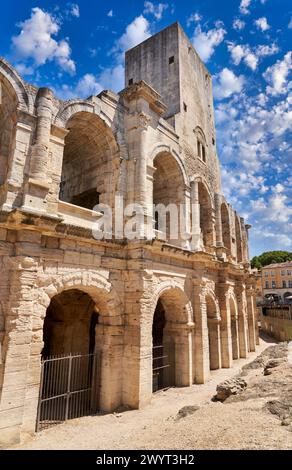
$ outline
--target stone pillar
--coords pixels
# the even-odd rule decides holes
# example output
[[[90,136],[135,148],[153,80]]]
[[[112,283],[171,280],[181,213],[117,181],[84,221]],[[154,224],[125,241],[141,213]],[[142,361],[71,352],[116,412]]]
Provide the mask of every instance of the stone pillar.
[[[239,338],[239,342],[240,358],[246,358],[248,354],[248,334],[247,313],[246,294],[245,285],[241,285],[236,287],[237,300],[238,310],[238,320]]]
[[[220,194],[216,193],[215,196],[215,220],[216,240],[216,246],[219,247],[223,247],[223,239],[222,230],[221,211],[221,206],[222,198]]]
[[[193,365],[192,361],[193,359],[193,333],[194,325],[193,323],[185,324],[181,324],[173,322],[167,322],[164,332],[164,336],[167,343],[167,338],[172,338],[172,343],[174,346],[174,353],[173,357],[175,374],[174,379],[174,384],[179,387],[187,386],[191,386],[193,382]]]
[[[229,285],[227,283],[223,283],[218,285],[219,289],[218,295],[220,306],[221,319],[220,326],[221,348],[221,362],[223,368],[228,368],[232,367],[232,345],[231,322],[231,317],[229,301],[228,292]]]
[[[254,292],[252,288],[248,288],[247,293],[247,311],[248,325],[249,339],[250,351],[255,351],[256,349],[256,318],[254,299]]]
[[[39,333],[32,332],[32,319],[33,303],[31,299],[31,286],[34,284],[37,271],[37,267],[35,261],[31,258],[20,258],[14,258],[11,266],[9,310],[6,313],[6,329],[3,343],[4,361],[3,365],[4,371],[1,396],[0,411],[0,437],[1,445],[6,446],[19,442],[25,411],[26,398],[28,390],[29,376],[29,365],[32,343],[35,334],[39,340]]]
[[[119,326],[107,325],[101,323],[96,326],[95,345],[95,352],[97,355],[99,364],[98,369],[99,371],[97,379],[99,384],[99,410],[106,412],[111,412],[118,408],[122,403],[123,360],[123,327]],[[100,316],[102,323],[102,313]]]
[[[3,209],[11,210],[11,208],[16,206],[21,207],[23,200],[25,174],[25,169],[27,162],[27,158],[30,146],[31,139],[35,122],[35,118],[18,111],[18,120],[15,127],[14,145],[11,150],[11,154],[9,158],[9,162],[7,178],[7,184],[3,187],[4,189],[0,204],[3,199]]]
[[[202,248],[202,240],[200,224],[200,209],[198,191],[198,182],[199,181],[195,180],[191,182],[191,215],[192,225],[191,229],[192,235],[191,246],[193,251],[200,251]]]
[[[193,308],[195,315],[195,322],[194,347],[195,366],[194,375],[194,382],[200,384],[205,383],[208,378],[210,374],[209,359],[209,341],[208,336],[207,313],[205,298],[202,291],[202,286],[194,281],[194,297]]]
[[[51,182],[49,167],[49,155],[51,128],[53,100],[53,93],[47,88],[40,88],[38,92],[36,103],[37,113],[37,118],[34,143],[31,148],[30,161],[29,178],[26,185],[23,205],[23,209],[28,211],[31,210],[42,213],[46,212],[47,208],[45,199],[50,188]]]
[[[48,155],[51,131],[52,109],[52,103],[53,95],[50,89],[46,88],[40,88],[38,92],[36,104],[37,112],[37,122],[35,134],[35,141],[32,147],[30,170],[30,177],[40,182],[46,182],[47,176]]]
[[[221,368],[221,359],[220,324],[220,320],[216,318],[208,318],[207,322],[208,326],[209,342],[209,352],[210,370],[215,370]]]

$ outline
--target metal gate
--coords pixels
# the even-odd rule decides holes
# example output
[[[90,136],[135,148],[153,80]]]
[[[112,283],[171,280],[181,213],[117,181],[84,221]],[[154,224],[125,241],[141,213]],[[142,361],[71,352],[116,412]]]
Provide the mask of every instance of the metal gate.
[[[72,355],[52,357],[42,360],[41,367],[41,378],[36,430],[39,431],[46,428],[60,423],[70,419],[97,413],[99,405],[100,373],[100,355],[94,354],[86,355]]]
[[[164,388],[171,386],[171,359],[165,351],[164,345],[157,345],[153,347],[153,393]]]

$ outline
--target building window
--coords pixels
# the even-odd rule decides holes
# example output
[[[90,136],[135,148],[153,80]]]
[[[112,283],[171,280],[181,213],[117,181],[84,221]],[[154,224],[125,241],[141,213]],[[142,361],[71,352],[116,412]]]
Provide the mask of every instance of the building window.
[[[286,288],[286,282],[284,279],[282,282],[282,288]]]
[[[183,107],[185,112],[187,112],[187,107],[186,103],[183,103]]]
[[[292,271],[291,270],[287,270],[287,275],[290,276],[291,276]]]
[[[130,80],[129,78],[128,84],[129,86],[133,84],[133,78],[131,78]]]
[[[292,282],[290,279],[288,282],[288,287],[291,288],[292,288]]]
[[[285,270],[281,270],[281,276],[285,276]]]
[[[275,276],[275,272],[273,271],[271,271],[271,276],[274,277]]]
[[[276,283],[273,279],[272,282],[272,288],[276,288]]]
[[[197,140],[197,146],[198,156],[202,161],[206,162],[206,149],[205,147],[200,140]]]
[[[265,271],[265,277],[268,277],[269,273],[268,271]]]
[[[202,145],[202,159],[205,163],[206,161],[206,151],[204,145]]]
[[[269,287],[269,281],[265,281],[265,288],[268,289]]]
[[[172,57],[169,57],[169,64],[173,64],[174,62],[174,56],[170,56]]]
[[[212,144],[215,145],[215,140],[216,139],[212,138]]]

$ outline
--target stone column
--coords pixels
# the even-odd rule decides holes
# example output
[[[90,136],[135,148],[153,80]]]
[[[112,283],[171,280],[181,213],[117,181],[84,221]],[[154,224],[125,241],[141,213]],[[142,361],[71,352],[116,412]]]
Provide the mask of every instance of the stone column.
[[[29,367],[32,344],[34,340],[34,335],[39,341],[39,332],[32,332],[32,321],[33,303],[31,299],[31,287],[35,282],[37,271],[37,263],[31,258],[17,257],[11,261],[10,291],[9,306],[5,315],[6,321],[6,329],[3,343],[2,345],[3,349],[4,363],[2,366],[4,371],[1,396],[0,411],[0,435],[1,445],[7,446],[19,442],[25,414],[26,401],[30,380],[29,375],[30,371]],[[33,399],[33,395],[29,398]]]
[[[200,209],[198,191],[198,182],[199,181],[195,180],[191,182],[191,215],[192,225],[191,229],[192,235],[191,246],[193,251],[200,251],[202,248],[201,230],[200,225]]]
[[[220,194],[216,193],[215,196],[215,219],[216,239],[216,246],[219,247],[223,247],[223,239],[222,230],[221,211],[221,205],[222,199]]]
[[[200,384],[205,383],[208,378],[210,373],[209,360],[209,341],[208,336],[207,313],[206,303],[201,284],[194,280],[194,295],[193,308],[195,315],[195,320],[194,349],[194,355],[195,359],[194,363],[195,367],[194,374],[194,382]]]
[[[239,338],[239,342],[240,358],[246,358],[248,354],[248,334],[247,313],[246,296],[245,285],[241,285],[236,287],[237,300],[238,310],[238,320]]]
[[[248,288],[247,291],[247,311],[248,325],[249,339],[250,351],[255,351],[256,349],[256,318],[254,300],[254,293],[253,288]]]
[[[168,339],[173,339],[172,343],[174,347],[173,355],[175,376],[174,374],[174,384],[179,387],[187,386],[191,386],[193,382],[193,365],[192,361],[193,357],[193,333],[194,325],[193,323],[183,324],[172,322],[167,322],[164,332],[164,344],[168,342]]]
[[[27,162],[27,158],[30,146],[31,139],[35,122],[35,118],[32,116],[19,111],[18,110],[17,120],[18,118],[15,128],[14,145],[11,150],[11,154],[9,160],[9,164],[7,178],[7,184],[3,187],[4,191],[1,200],[3,199],[3,209],[10,209],[13,207],[22,205],[24,188],[23,189],[25,178],[25,169]]]
[[[221,359],[220,324],[220,320],[216,318],[208,318],[207,322],[208,326],[209,342],[209,352],[210,370],[215,370],[221,368]]]
[[[103,324],[101,323],[96,326],[95,345],[95,352],[98,357],[98,369],[97,380],[99,384],[99,408],[101,411],[110,412],[118,408],[122,403],[123,360],[123,327]],[[101,321],[102,323],[102,315],[100,315]]]
[[[218,285],[219,289],[218,296],[220,304],[221,321],[220,324],[221,350],[221,362],[223,368],[228,368],[232,367],[232,346],[231,323],[231,317],[229,301],[228,292],[229,284],[223,283]]]
[[[46,182],[48,177],[47,173],[48,157],[51,130],[52,110],[52,103],[53,95],[50,89],[46,88],[40,88],[38,92],[36,104],[37,114],[37,121],[35,133],[35,141],[32,147],[30,169],[30,177],[39,182]]]

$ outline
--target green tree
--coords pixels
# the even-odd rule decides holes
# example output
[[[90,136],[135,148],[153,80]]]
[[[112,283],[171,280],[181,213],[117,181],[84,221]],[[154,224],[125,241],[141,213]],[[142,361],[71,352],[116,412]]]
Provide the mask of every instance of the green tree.
[[[284,251],[272,251],[268,252],[265,252],[258,256],[253,257],[251,261],[251,267],[259,269],[270,264],[276,263],[280,263],[288,261],[292,261],[292,252]]]

